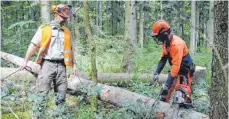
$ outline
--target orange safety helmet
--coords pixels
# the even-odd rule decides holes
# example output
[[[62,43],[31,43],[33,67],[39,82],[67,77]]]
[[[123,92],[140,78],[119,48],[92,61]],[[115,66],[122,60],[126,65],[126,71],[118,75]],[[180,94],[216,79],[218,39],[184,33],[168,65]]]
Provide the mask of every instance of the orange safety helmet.
[[[56,14],[57,14],[62,17],[66,19],[69,19],[72,15],[72,13],[69,7],[70,6],[68,6],[64,4],[59,4],[57,5],[53,5],[51,8],[52,11]]]
[[[161,44],[164,43],[164,42],[167,38],[167,36],[170,32],[170,25],[164,20],[159,20],[155,22],[152,26],[152,30],[151,35],[154,39],[157,44]]]
[[[152,27],[152,31],[151,36],[156,36],[164,32],[165,32],[170,29],[170,25],[164,20],[159,20],[155,22]]]

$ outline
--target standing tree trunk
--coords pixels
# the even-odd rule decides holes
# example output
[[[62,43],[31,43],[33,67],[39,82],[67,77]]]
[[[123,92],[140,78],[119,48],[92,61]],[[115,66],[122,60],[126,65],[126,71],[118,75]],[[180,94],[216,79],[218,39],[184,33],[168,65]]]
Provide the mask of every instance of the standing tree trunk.
[[[140,1],[139,10],[139,16],[140,14],[139,18],[140,16],[139,27],[139,42],[141,46],[141,48],[143,48],[143,44],[144,34],[144,30],[143,32],[144,28],[144,25],[143,27],[144,23],[144,19],[143,6],[144,1]]]
[[[102,1],[100,0],[99,3],[99,29],[102,33]]]
[[[99,2],[100,1],[96,0],[96,5],[95,9],[96,13],[95,12],[96,18],[96,28],[98,31],[99,27]]]
[[[50,20],[50,8],[49,1],[41,1],[41,6],[40,4],[41,8],[40,11],[41,9],[41,22],[44,23],[48,23]]]
[[[95,42],[92,38],[91,30],[90,21],[89,14],[88,5],[88,1],[86,0],[84,0],[83,3],[85,11],[84,12],[85,28],[88,39],[90,52],[90,61],[91,65],[90,76],[93,82],[92,86],[96,86],[97,84],[97,77],[96,60],[96,49]],[[91,100],[92,108],[93,113],[95,113],[97,109],[97,95],[93,95],[90,100]]]
[[[180,37],[184,39],[184,17],[183,19],[184,15],[184,10],[185,8],[184,1],[180,1],[180,6],[181,4],[180,10],[181,14],[180,12],[180,17],[181,21],[179,25],[180,25],[180,35],[181,33]]]
[[[78,42],[80,40],[81,36],[79,29],[79,27],[80,26],[76,25],[79,21],[79,17],[77,14],[77,17],[73,19],[72,19],[74,26],[73,24],[74,30],[74,37]],[[77,8],[78,4],[78,2],[76,1],[72,1],[73,3],[73,7],[76,8]]]
[[[195,12],[196,10],[196,14],[195,21],[196,19],[195,24],[196,24],[195,27],[195,44],[194,48],[195,46],[195,51],[193,52],[197,52],[200,50],[198,49],[199,47],[198,43],[199,44],[198,42],[200,42],[199,37],[199,30],[200,32],[199,27],[200,29],[199,20],[199,12],[198,3],[196,3],[196,7],[197,5]]]
[[[136,2],[134,1],[125,1],[125,37],[127,42],[127,46],[125,51],[122,63],[122,70],[125,72],[133,72],[134,63],[134,59],[135,51],[137,44],[137,36],[136,38],[137,32],[136,14]]]
[[[190,45],[190,53],[194,54],[195,52],[195,19],[196,5],[196,1],[191,1],[191,30]]]
[[[214,5],[214,1],[210,1],[209,14],[209,18],[207,28],[208,32],[207,39],[205,39],[207,43],[208,48],[213,44],[214,34],[214,22],[213,24],[214,20],[214,11],[213,13]]]
[[[215,1],[214,16],[214,24],[215,29],[214,34],[214,46],[213,50],[212,69],[212,77],[211,81],[210,98],[210,106],[211,104],[210,113],[210,119],[227,119],[228,117],[228,74],[227,76],[228,71],[228,67],[227,63],[228,63],[228,1]],[[222,66],[226,64],[227,66]]]
[[[112,27],[111,25],[112,31],[112,36],[114,36],[114,17],[115,19],[114,15],[115,17],[114,12],[114,2],[116,1],[111,1],[111,17]]]
[[[163,18],[163,1],[161,0],[160,3],[160,9],[161,13],[160,16],[162,20]]]

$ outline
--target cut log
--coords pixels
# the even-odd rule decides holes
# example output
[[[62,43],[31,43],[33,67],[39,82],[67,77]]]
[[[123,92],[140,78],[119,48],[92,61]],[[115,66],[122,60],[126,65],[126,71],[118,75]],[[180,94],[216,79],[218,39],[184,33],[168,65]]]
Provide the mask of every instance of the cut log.
[[[133,111],[136,113],[140,114],[146,118],[150,116],[152,112],[163,112],[165,115],[165,119],[170,119],[172,116],[172,112],[173,110],[169,104],[159,101],[152,107],[153,104],[155,100],[149,97],[144,96],[124,89],[112,86],[110,86],[98,83],[97,87],[100,87],[99,94],[100,99],[107,102],[123,107],[124,107]],[[68,89],[70,89],[76,91],[82,91],[82,85],[84,88],[84,86],[88,87],[92,82],[83,78],[73,77],[71,77],[68,81]],[[197,112],[190,109],[189,110],[185,109],[181,109],[178,115],[180,119],[208,119],[208,115]],[[23,60],[22,58],[12,55],[5,53],[3,55],[1,51],[1,57],[7,58],[7,60],[13,63],[18,64]],[[40,66],[33,62],[31,62],[27,65],[32,68],[33,73],[38,73],[40,68],[38,67]]]
[[[151,78],[152,80],[153,75],[151,74],[143,73],[145,74],[140,74],[137,76],[133,74],[123,73],[98,73],[98,82],[103,83],[110,83],[114,82],[119,83],[129,83],[132,79],[136,79],[136,78],[142,82],[149,82]],[[201,80],[205,79],[206,69],[205,67],[196,66],[196,71],[194,75],[193,85],[197,84],[194,82],[198,81],[197,82],[201,79]],[[23,59],[14,58],[16,57],[13,55],[8,54],[0,51],[1,55],[1,59],[2,58],[6,60],[10,59],[10,63],[11,62],[15,64],[20,65],[23,61]],[[160,74],[159,77],[159,83],[161,83],[161,84],[165,82],[167,78],[167,74]],[[37,70],[32,72],[38,72],[39,67],[40,67],[39,65],[35,65],[29,61],[28,64],[33,70]],[[79,77],[81,77],[85,79],[89,79],[89,76],[87,72],[80,72],[78,73]]]

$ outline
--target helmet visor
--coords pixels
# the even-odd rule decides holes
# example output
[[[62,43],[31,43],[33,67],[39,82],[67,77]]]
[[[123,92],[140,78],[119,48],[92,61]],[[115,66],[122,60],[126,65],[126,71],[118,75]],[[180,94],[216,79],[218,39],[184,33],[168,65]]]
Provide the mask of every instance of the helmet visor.
[[[71,15],[71,13],[69,9],[70,8],[65,7],[61,9],[61,13],[64,15],[62,16],[66,18],[69,19]]]
[[[158,35],[154,36],[152,36],[154,40],[158,45],[162,45],[163,43],[163,42],[162,38]]]

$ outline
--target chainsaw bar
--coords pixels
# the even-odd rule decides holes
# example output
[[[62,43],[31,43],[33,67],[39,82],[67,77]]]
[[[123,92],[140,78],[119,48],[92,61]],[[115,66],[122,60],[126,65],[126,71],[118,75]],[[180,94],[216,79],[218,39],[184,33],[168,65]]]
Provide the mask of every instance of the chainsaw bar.
[[[179,104],[175,103],[172,105],[173,110],[172,117],[172,119],[178,119],[179,108],[180,108]]]

